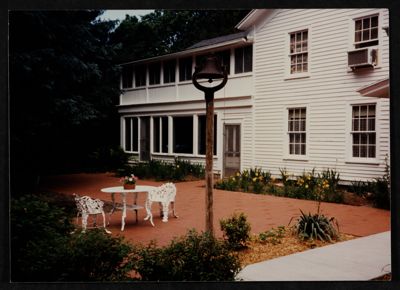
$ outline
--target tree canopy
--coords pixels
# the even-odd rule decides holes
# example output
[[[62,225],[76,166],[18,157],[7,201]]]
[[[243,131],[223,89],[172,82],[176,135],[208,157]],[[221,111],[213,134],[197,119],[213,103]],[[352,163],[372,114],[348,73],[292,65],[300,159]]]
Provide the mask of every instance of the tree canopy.
[[[134,16],[127,16],[117,28],[117,21],[102,21],[98,20],[103,11],[92,10],[68,11],[11,11],[9,15],[10,112],[11,160],[12,191],[15,185],[29,185],[42,174],[80,170],[90,167],[88,156],[100,147],[119,146],[119,117],[117,112],[120,68],[118,63],[165,54],[183,50],[201,40],[235,32],[234,27],[249,10],[157,10],[139,19]],[[19,182],[20,176],[24,176],[24,182]]]

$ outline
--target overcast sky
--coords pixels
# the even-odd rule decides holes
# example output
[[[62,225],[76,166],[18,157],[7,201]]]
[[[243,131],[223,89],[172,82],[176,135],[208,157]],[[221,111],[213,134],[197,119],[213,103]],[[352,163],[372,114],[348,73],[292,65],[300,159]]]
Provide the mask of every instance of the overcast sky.
[[[121,21],[125,19],[125,15],[127,14],[130,15],[134,15],[138,17],[140,19],[139,15],[140,16],[142,16],[150,13],[154,11],[155,10],[106,10],[102,16],[100,18],[104,20],[119,20]]]

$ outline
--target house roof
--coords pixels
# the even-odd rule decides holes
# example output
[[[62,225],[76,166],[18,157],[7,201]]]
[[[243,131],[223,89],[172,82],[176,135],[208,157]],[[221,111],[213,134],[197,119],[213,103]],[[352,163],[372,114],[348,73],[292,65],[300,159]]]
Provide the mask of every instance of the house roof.
[[[381,80],[364,87],[356,91],[360,93],[360,94],[367,97],[371,97],[388,98],[390,97],[389,86],[389,79],[387,78],[382,80]]]
[[[247,37],[248,33],[244,31],[237,33],[218,37],[201,41],[191,46],[185,50],[174,53],[143,59],[138,60],[119,64],[121,65],[136,64],[142,63],[169,59],[178,57],[182,57],[190,55],[196,53],[206,52],[211,50],[220,48],[231,45],[247,43],[253,43],[253,37]]]
[[[248,29],[257,22],[264,18],[265,16],[272,12],[273,9],[253,9],[234,27],[237,29],[242,30],[246,30]]]
[[[218,44],[223,43],[234,40],[241,39],[247,36],[248,33],[246,31],[242,31],[242,32],[226,35],[209,39],[203,40],[189,47],[188,48],[188,49],[192,49],[214,45]]]

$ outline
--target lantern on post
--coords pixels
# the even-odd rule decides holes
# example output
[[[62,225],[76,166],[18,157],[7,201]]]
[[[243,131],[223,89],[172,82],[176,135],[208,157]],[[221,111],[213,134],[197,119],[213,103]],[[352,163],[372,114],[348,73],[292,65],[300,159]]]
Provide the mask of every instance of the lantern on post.
[[[192,82],[196,88],[204,92],[206,104],[206,157],[205,176],[206,184],[205,188],[206,194],[206,225],[205,229],[214,235],[213,224],[213,156],[214,134],[214,92],[215,92],[223,88],[228,80],[226,68],[222,67],[217,57],[213,55],[209,55],[205,59],[202,66],[196,68],[192,78]],[[223,80],[215,85],[212,83],[217,80]],[[208,80],[205,82],[199,83],[199,80]]]

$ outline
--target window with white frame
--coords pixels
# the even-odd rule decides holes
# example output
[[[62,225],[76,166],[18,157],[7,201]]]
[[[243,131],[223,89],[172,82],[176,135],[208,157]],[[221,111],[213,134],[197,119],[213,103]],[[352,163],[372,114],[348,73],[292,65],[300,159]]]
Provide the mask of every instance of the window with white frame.
[[[153,85],[160,84],[160,78],[161,68],[161,64],[159,63],[154,63],[149,65],[149,85]]]
[[[158,153],[168,153],[168,117],[162,116],[164,117],[153,117],[153,152]]]
[[[290,33],[290,48],[289,52],[290,62],[290,74],[304,73],[308,71],[308,30],[299,31]]]
[[[252,70],[252,56],[253,50],[252,52],[253,47],[252,45],[248,45],[248,46],[236,48],[234,52],[235,56],[235,74],[249,72],[253,71]]]
[[[133,68],[130,64],[129,66],[123,66],[122,69],[122,88],[132,88],[133,84]]]
[[[184,81],[191,80],[192,76],[192,57],[186,57],[188,58],[183,58],[179,60],[179,81]]]
[[[198,118],[198,154],[203,155],[207,154],[206,153],[206,115],[199,115]],[[213,154],[216,155],[217,147],[217,115],[214,115],[214,137],[213,150]]]
[[[352,157],[359,158],[376,158],[376,106],[375,104],[364,104],[360,105],[352,105],[352,128],[351,132],[352,138]]]
[[[138,87],[146,86],[146,66],[144,65],[139,65],[135,67],[135,86]]]
[[[133,152],[137,152],[138,150],[138,119],[135,117],[128,117],[126,118],[125,119],[125,147],[125,151]]]
[[[173,116],[173,153],[180,153],[193,154],[193,116]]]
[[[174,60],[165,61],[163,64],[163,77],[164,83],[174,83],[175,81],[175,80],[176,60],[172,59]]]
[[[378,15],[372,15],[364,17],[353,20],[355,21],[355,29],[354,42],[355,48],[360,48],[372,46],[375,46],[379,44],[378,35],[378,30],[379,22]]]
[[[289,149],[289,155],[306,155],[306,108],[289,108],[288,111],[288,127]]]

